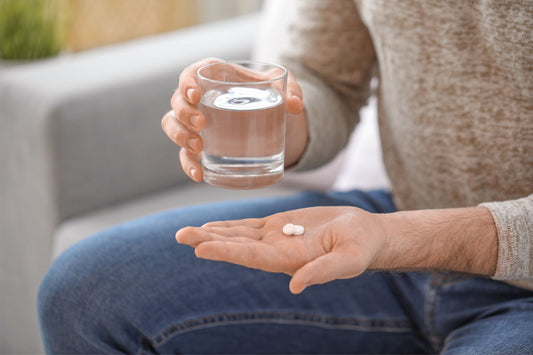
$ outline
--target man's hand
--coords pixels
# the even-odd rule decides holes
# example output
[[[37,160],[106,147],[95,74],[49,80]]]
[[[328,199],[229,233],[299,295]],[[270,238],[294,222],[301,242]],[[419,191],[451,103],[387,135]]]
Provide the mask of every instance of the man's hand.
[[[490,212],[485,208],[481,207],[435,210],[407,211],[388,214],[373,214],[354,207],[315,207],[279,213],[263,218],[209,223],[199,228],[187,227],[178,231],[176,237],[178,242],[195,247],[197,257],[233,263],[270,272],[279,272],[291,275],[290,290],[296,294],[302,292],[308,286],[357,276],[367,270],[449,270],[489,276],[495,273],[497,254],[497,234]],[[288,223],[298,224],[305,227],[305,234],[297,236],[285,236],[281,228]]]
[[[379,215],[369,213],[353,207],[315,207],[284,212],[260,219],[250,219],[209,223],[199,228],[187,227],[177,232],[176,238],[179,242],[195,247],[197,257],[234,263],[271,272],[279,272],[293,275],[290,285],[291,292],[299,293],[312,284],[319,284],[334,280],[354,277],[365,271],[376,260],[387,245],[387,237]],[[305,234],[297,236],[285,236],[281,229],[288,223],[298,224],[305,227]]]
[[[194,63],[184,69],[180,75],[178,87],[170,101],[172,109],[162,119],[161,124],[163,130],[174,143],[181,147],[179,157],[183,171],[194,181],[199,182],[203,180],[203,172],[200,163],[200,154],[203,148],[203,142],[200,132],[206,127],[206,119],[202,112],[197,108],[201,98],[201,93],[197,83],[196,73],[200,67],[223,60],[216,58],[207,58]],[[294,76],[289,71],[287,83],[287,97],[286,101],[287,117],[285,155],[285,166],[293,165],[302,155],[307,143],[307,130],[302,91]],[[251,77],[258,74],[243,70],[242,75]]]

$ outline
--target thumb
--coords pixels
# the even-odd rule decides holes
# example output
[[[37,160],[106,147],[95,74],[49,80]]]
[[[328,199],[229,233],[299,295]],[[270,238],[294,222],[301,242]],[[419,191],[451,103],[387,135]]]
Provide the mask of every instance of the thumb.
[[[297,82],[293,74],[289,71],[287,81],[287,112],[291,114],[297,114],[302,113],[304,109],[303,96],[302,90],[300,86]]]
[[[369,265],[369,261],[365,260],[364,256],[358,253],[337,252],[333,251],[317,258],[306,264],[296,271],[291,280],[289,285],[290,291],[294,294],[299,294],[309,286],[317,284],[321,284],[338,279],[345,279],[357,276],[364,272]]]

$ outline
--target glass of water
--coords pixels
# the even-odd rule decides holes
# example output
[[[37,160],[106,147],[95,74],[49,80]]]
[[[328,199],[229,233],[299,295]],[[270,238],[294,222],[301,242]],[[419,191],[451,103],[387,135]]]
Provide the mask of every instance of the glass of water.
[[[201,162],[204,174],[204,181],[215,186],[234,189],[251,189],[264,187],[275,183],[282,178],[284,170],[284,162],[287,70],[280,65],[252,61],[227,61],[206,65],[198,70],[197,79],[202,95],[199,108],[206,118],[206,125],[201,133],[204,146],[201,156]]]

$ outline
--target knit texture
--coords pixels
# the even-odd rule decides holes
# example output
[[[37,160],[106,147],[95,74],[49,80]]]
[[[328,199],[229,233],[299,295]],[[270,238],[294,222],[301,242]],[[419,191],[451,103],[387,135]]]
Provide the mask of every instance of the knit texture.
[[[498,232],[499,254],[495,279],[527,279],[520,285],[533,288],[533,199],[530,195],[533,191],[533,1],[518,1],[360,0],[306,0],[299,3],[298,14],[289,29],[280,60],[294,71],[303,88],[310,139],[298,169],[312,168],[327,162],[344,146],[358,118],[358,112],[370,94],[369,82],[374,72],[379,76],[378,113],[383,153],[396,204],[401,210],[474,206],[483,203],[492,213]]]

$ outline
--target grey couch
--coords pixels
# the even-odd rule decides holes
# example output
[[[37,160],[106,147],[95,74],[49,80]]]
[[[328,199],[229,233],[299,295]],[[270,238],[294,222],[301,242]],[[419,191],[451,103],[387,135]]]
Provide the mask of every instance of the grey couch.
[[[290,193],[295,189],[278,185],[270,188],[251,191],[228,191],[188,181],[178,166],[176,146],[167,139],[160,127],[160,119],[169,108],[169,100],[176,86],[179,72],[187,65],[203,57],[214,56],[228,59],[249,57],[259,24],[258,14],[207,25],[35,63],[0,69],[0,353],[42,353],[36,315],[36,297],[40,281],[54,257],[77,241],[112,225],[158,211],[190,204],[226,199]]]

